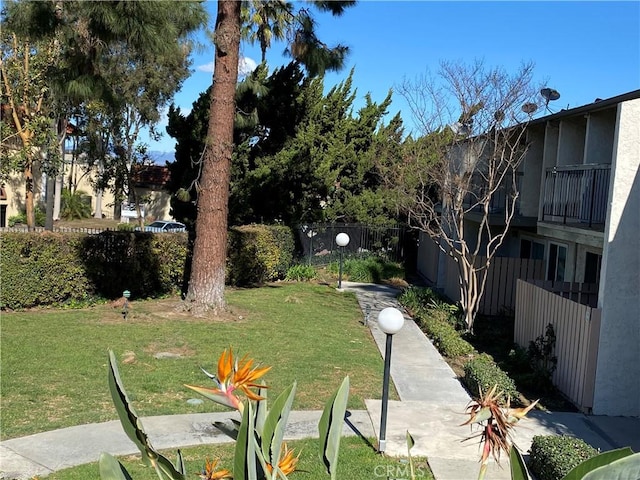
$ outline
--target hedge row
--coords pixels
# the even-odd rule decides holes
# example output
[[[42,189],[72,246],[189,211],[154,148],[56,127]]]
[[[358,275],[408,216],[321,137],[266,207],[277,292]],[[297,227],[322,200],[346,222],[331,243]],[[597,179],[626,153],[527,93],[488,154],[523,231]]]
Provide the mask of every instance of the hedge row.
[[[529,467],[539,480],[554,480],[561,479],[580,463],[598,454],[598,451],[580,439],[565,435],[559,436],[534,436],[531,444],[529,462]]]
[[[1,307],[13,309],[81,302],[94,298],[111,299],[121,297],[123,290],[129,290],[133,298],[152,298],[179,292],[186,283],[184,270],[189,252],[187,233],[159,234],[143,232],[120,232],[108,231],[97,235],[47,232],[39,233],[4,233],[0,238],[0,270],[2,277],[0,288]],[[294,256],[294,235],[286,227],[255,225],[230,229],[227,283],[234,285],[257,284],[283,277]]]
[[[519,394],[513,380],[498,366],[493,361],[488,355],[481,355],[471,359],[464,364],[464,374],[463,381],[472,395],[477,396],[481,390],[484,394],[497,385],[497,391],[502,392],[501,399],[504,405],[509,400],[513,401],[518,399]]]
[[[484,394],[495,386],[502,392],[502,402],[506,404],[508,397],[513,401],[517,401],[519,394],[513,380],[488,355],[478,355],[473,346],[462,337],[463,332],[457,329],[458,318],[454,312],[457,310],[454,305],[450,305],[444,298],[429,288],[411,287],[404,290],[398,298],[401,303],[408,308],[422,329],[442,355],[449,358],[474,356],[464,363],[464,375],[461,379],[473,396],[477,396],[481,388]]]
[[[227,274],[227,283],[239,286],[246,286],[284,278],[287,270],[293,263],[295,246],[295,240],[292,232],[289,227],[279,226],[249,225],[231,228],[229,232],[229,240]]]
[[[418,311],[416,317],[421,327],[441,354],[449,358],[471,354],[475,352],[474,347],[460,336],[460,334],[450,322],[449,324],[447,312],[432,309],[425,312],[422,310]]]

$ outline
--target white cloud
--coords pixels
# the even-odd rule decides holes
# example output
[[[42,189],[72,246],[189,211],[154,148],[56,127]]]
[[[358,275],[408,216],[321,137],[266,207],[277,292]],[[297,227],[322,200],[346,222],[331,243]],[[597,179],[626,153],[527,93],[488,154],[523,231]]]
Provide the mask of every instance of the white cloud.
[[[196,68],[197,71],[200,71],[209,73],[213,73],[214,69],[214,63],[213,61],[206,64],[200,65],[197,67]]]
[[[256,61],[248,57],[241,57],[239,63],[239,69],[238,73],[241,77],[249,74],[254,71],[257,67]]]
[[[256,69],[257,65],[256,61],[248,57],[240,57],[239,64],[239,70],[238,72],[239,76],[244,76],[250,73]],[[198,71],[212,73],[214,72],[214,63],[213,61],[206,64],[200,65],[195,69]]]

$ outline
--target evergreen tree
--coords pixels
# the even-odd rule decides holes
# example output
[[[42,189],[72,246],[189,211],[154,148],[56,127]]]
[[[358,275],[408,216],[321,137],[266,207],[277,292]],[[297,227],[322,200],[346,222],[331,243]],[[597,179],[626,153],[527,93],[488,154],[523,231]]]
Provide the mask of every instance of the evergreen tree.
[[[292,62],[259,82],[262,73],[256,72],[244,81],[257,82],[265,88],[259,93],[240,84],[236,91],[237,112],[257,110],[259,120],[252,124],[235,122],[234,141],[237,146],[234,152],[230,185],[229,222],[235,224],[258,222],[281,222],[294,226],[301,222],[332,221],[374,223],[391,223],[394,216],[378,171],[378,156],[398,156],[402,139],[402,122],[398,114],[386,127],[381,121],[391,102],[390,95],[379,104],[374,103],[369,95],[365,95],[365,105],[354,116],[353,105],[356,95],[352,88],[352,75],[325,95],[323,79],[304,77],[296,63]],[[174,190],[195,185],[198,176],[197,160],[205,146],[206,94],[202,94],[186,117],[171,109],[168,129],[177,140],[177,161],[170,166],[175,181]],[[186,211],[192,222],[197,188],[193,187],[184,202],[174,201],[174,212]]]
[[[207,136],[208,142],[204,152],[197,204],[196,236],[193,251],[193,265],[191,271],[188,291],[185,300],[185,307],[196,314],[209,310],[218,311],[225,307],[224,295],[229,197],[233,148],[233,131],[235,112],[234,102],[239,62],[240,30],[242,26],[241,5],[239,1],[219,0],[214,37],[215,48],[215,80],[212,88],[209,121]],[[341,68],[348,49],[342,46],[330,48],[318,41],[313,32],[313,23],[308,21],[303,25],[300,21],[290,53],[295,59],[302,62],[311,73],[318,73],[327,69],[336,70]],[[333,1],[316,1],[310,2],[323,11],[328,11],[338,16],[353,2]],[[306,9],[300,9],[303,18],[312,19]]]

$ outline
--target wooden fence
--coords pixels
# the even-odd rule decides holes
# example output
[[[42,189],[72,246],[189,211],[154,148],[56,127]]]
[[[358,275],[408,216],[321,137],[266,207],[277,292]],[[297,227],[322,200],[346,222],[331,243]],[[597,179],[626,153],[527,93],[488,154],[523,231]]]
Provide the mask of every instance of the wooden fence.
[[[540,260],[525,259],[509,257],[493,257],[488,270],[485,292],[480,302],[479,313],[485,315],[491,315],[512,314],[515,308],[516,294],[516,280],[521,279],[531,279],[540,280],[544,278],[544,262]],[[418,259],[418,271],[430,284],[437,284],[438,279],[439,261],[438,247],[429,237],[421,237]],[[443,276],[444,284],[440,286],[444,294],[454,302],[460,301],[459,273],[457,264],[452,257],[445,256]],[[486,257],[478,257],[478,265],[483,265]]]
[[[528,348],[530,342],[544,334],[548,324],[552,323],[556,337],[555,354],[557,358],[557,366],[552,378],[554,385],[562,392],[581,410],[589,412],[593,405],[595,375],[601,316],[601,310],[580,304],[528,282],[518,280],[517,285],[514,341],[524,348]]]
[[[543,280],[536,280],[526,279],[531,283],[539,287],[576,302],[593,308],[597,308],[598,296],[598,284],[589,283],[566,282]]]

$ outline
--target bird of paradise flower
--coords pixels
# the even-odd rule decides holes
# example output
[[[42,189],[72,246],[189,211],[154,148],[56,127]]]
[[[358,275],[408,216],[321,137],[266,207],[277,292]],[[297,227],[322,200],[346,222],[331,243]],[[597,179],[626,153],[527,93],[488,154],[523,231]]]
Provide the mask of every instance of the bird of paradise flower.
[[[298,463],[301,451],[297,456],[294,456],[294,449],[289,449],[285,441],[283,444],[283,449],[280,456],[277,467],[279,471],[286,476],[295,471]],[[272,475],[274,468],[271,464],[267,463],[266,466],[267,470]]]
[[[271,367],[253,367],[254,359],[247,359],[246,355],[240,360],[234,360],[232,348],[223,351],[218,360],[217,375],[212,374],[202,369],[205,374],[216,384],[216,388],[211,388],[188,385],[186,387],[217,403],[242,412],[244,407],[243,403],[236,394],[237,390],[241,390],[248,399],[257,401],[263,399],[250,389],[255,388],[266,388],[266,386],[254,383],[271,369]]]
[[[501,451],[509,455],[512,443],[510,430],[537,404],[538,400],[523,408],[510,408],[510,400],[507,400],[506,409],[499,404],[503,393],[497,390],[497,384],[494,387],[484,394],[480,388],[479,399],[471,401],[466,410],[470,418],[461,425],[481,424],[482,428],[480,433],[464,440],[479,436],[482,445],[481,466],[479,473],[478,480],[484,479],[487,469],[489,459],[492,455],[499,464]]]
[[[232,479],[233,477],[229,470],[223,469],[216,471],[216,468],[219,460],[211,461],[207,458],[205,461],[205,466],[201,474],[199,474],[201,480],[221,480]]]

